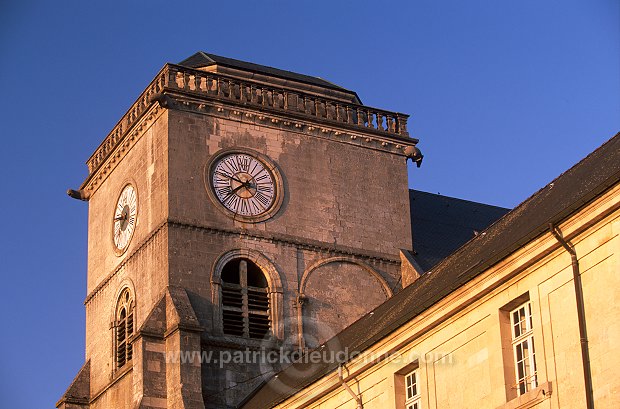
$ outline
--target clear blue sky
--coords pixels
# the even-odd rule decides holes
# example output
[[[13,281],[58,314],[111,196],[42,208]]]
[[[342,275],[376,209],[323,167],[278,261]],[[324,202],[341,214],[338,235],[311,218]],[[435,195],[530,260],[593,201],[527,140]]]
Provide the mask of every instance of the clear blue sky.
[[[84,162],[164,63],[179,61],[199,50],[322,77],[358,92],[365,104],[411,114],[410,129],[426,157],[421,169],[411,169],[410,187],[512,208],[620,130],[620,3],[616,0],[505,0],[301,1],[133,1],[14,1],[0,2],[0,25],[2,145],[0,150],[3,233],[0,237],[4,322],[0,344],[4,359],[0,367],[0,408],[52,408],[83,363],[87,204],[67,198],[65,189],[78,187],[87,174]]]

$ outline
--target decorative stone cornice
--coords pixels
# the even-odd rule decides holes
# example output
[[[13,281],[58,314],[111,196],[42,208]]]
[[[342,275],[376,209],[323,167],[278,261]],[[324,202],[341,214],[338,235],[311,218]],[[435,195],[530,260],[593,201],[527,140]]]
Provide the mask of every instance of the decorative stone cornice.
[[[97,184],[140,136],[142,129],[157,116],[162,108],[189,110],[224,118],[307,133],[319,137],[328,138],[403,155],[406,147],[415,145],[418,141],[409,137],[407,126],[408,115],[346,102],[312,93],[280,86],[272,86],[259,82],[216,73],[202,71],[167,63],[146,88],[87,161],[89,176],[81,187],[92,191]]]
[[[346,124],[336,124],[327,122],[309,121],[307,116],[294,112],[275,112],[265,109],[258,111],[252,107],[239,106],[218,101],[196,100],[188,96],[174,93],[160,94],[157,99],[165,108],[208,115],[212,117],[226,119],[263,127],[284,130],[355,145],[370,149],[379,150],[401,156],[408,156],[404,149],[409,146],[414,146],[418,141],[412,138],[400,139],[395,139],[394,136],[384,135],[380,132],[374,133],[366,131],[363,133]]]
[[[125,155],[135,144],[140,138],[146,129],[148,129],[165,110],[159,104],[151,104],[142,116],[138,118],[128,131],[121,138],[115,131],[113,138],[108,137],[95,153],[98,158],[96,162],[90,162],[94,159],[93,155],[87,162],[89,169],[89,175],[81,185],[80,190],[84,191],[87,197],[94,192],[101,183],[120,161]]]
[[[138,255],[157,237],[160,232],[165,232],[169,227],[200,231],[209,234],[218,234],[236,237],[242,239],[253,240],[287,245],[306,250],[324,253],[334,256],[341,256],[354,257],[370,263],[381,263],[393,265],[399,264],[400,260],[387,254],[367,251],[362,253],[357,249],[339,245],[327,245],[326,243],[289,236],[270,234],[258,231],[250,232],[244,229],[229,229],[193,224],[172,220],[164,220],[128,255],[115,267],[113,271],[101,280],[87,295],[84,301],[84,306],[88,304],[101,290],[107,286],[113,277]]]
[[[111,279],[131,261],[138,255],[143,252],[147,245],[151,243],[159,234],[161,232],[165,232],[169,222],[165,220],[158,225],[153,230],[130,254],[125,256],[122,261],[115,267],[113,271],[109,274],[94,287],[93,290],[88,293],[84,301],[84,305],[88,305],[92,298],[108,285]]]
[[[382,263],[394,265],[400,264],[400,259],[392,256],[388,254],[353,248],[341,245],[333,244],[280,234],[268,233],[260,231],[249,231],[245,229],[229,229],[188,223],[180,221],[168,220],[168,227],[202,231],[206,233],[233,236],[244,239],[274,243],[291,246],[300,249],[329,254],[333,256],[347,256],[365,260],[371,263]]]

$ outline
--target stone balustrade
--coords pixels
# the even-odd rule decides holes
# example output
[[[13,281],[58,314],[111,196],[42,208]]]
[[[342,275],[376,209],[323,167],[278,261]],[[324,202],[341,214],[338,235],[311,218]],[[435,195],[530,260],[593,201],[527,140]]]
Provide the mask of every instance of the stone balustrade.
[[[87,162],[90,173],[103,162],[126,132],[146,111],[152,102],[152,97],[163,92],[191,94],[207,99],[232,103],[255,109],[304,117],[311,121],[326,123],[340,124],[352,129],[400,138],[408,138],[407,123],[408,115],[378,109],[342,101],[295,90],[267,85],[249,80],[243,80],[222,74],[206,72],[171,64],[167,64],[149,85]]]

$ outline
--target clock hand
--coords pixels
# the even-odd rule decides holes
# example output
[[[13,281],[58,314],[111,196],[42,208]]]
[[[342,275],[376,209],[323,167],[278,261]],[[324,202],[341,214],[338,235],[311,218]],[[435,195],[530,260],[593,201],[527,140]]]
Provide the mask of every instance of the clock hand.
[[[238,186],[229,192],[224,198],[224,200],[228,199],[228,197],[229,197],[237,191],[242,188],[245,187],[245,183],[243,181],[242,184]]]
[[[233,175],[233,176],[220,172],[217,173],[220,174],[220,175],[231,179],[236,181],[240,183],[244,183],[244,182],[237,178]]]

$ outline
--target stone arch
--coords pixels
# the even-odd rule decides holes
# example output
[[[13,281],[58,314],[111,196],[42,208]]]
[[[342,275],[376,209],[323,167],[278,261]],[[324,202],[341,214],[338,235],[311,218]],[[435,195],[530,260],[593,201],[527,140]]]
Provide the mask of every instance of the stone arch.
[[[283,294],[282,281],[279,273],[272,262],[264,255],[256,250],[248,249],[235,249],[226,252],[219,256],[213,267],[210,280],[212,289],[213,317],[214,329],[217,335],[223,335],[222,320],[222,311],[221,290],[222,285],[221,274],[224,267],[230,261],[241,258],[250,260],[259,267],[264,274],[268,284],[268,291],[270,306],[270,317],[273,336],[277,339],[282,339],[284,331],[283,326]]]
[[[383,290],[388,298],[392,296],[393,292],[386,280],[377,272],[372,267],[367,264],[352,258],[346,257],[331,257],[317,261],[304,271],[300,283],[300,294],[303,295],[309,278],[312,273],[320,267],[327,264],[337,262],[356,264],[368,272],[379,281]]]
[[[121,282],[117,289],[111,305],[111,315],[112,345],[112,358],[114,362],[112,367],[114,371],[121,369],[125,364],[129,364],[133,355],[132,337],[135,333],[137,325],[137,301],[135,287],[131,279],[125,277]],[[122,321],[119,315],[119,307],[121,304],[121,298],[128,292],[131,304],[130,308],[126,310],[127,316]],[[119,363],[119,357],[121,347],[123,356],[122,363]],[[121,336],[118,332],[123,331]]]
[[[299,341],[300,345],[314,348],[331,338],[343,329],[392,296],[392,291],[385,279],[375,270],[365,263],[349,257],[331,257],[318,261],[307,268],[303,274],[300,283],[298,317],[300,337]]]
[[[116,311],[119,299],[123,291],[128,288],[133,297],[135,308],[134,315],[135,313],[137,317],[138,310],[137,305],[137,295],[135,290],[135,286],[133,282],[130,278],[124,278],[118,286],[112,302],[110,308],[110,318],[109,322],[114,322],[116,315]]]

